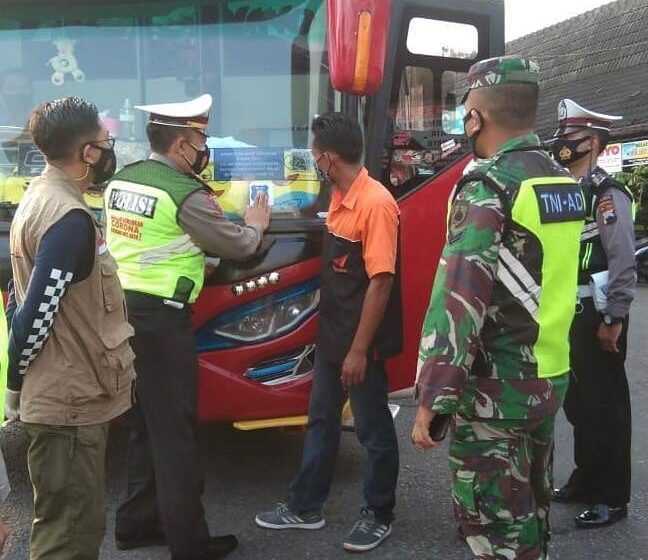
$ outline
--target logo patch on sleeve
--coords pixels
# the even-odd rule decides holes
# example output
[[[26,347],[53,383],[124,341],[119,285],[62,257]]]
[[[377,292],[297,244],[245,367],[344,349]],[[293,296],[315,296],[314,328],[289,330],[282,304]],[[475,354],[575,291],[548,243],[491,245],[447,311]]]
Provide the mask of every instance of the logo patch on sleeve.
[[[540,215],[541,223],[553,223],[584,220],[586,213],[586,207],[584,197],[580,188],[577,184],[556,184],[554,185],[535,185],[534,188],[536,194]]]
[[[153,218],[155,211],[158,199],[154,197],[116,188],[111,191],[108,206],[109,209],[128,213],[148,218]]]
[[[617,219],[616,209],[613,197],[610,195],[606,195],[601,197],[598,205],[598,212],[600,213],[603,220],[604,224],[609,225],[615,223]]]

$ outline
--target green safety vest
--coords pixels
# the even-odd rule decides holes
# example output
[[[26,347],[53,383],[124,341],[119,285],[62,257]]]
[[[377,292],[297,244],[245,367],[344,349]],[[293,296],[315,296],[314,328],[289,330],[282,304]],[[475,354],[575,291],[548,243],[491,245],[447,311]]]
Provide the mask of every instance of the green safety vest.
[[[569,352],[569,333],[575,309],[580,238],[586,212],[585,198],[579,185],[569,176],[532,177],[521,182],[516,196],[512,197],[502,186],[485,173],[472,172],[461,180],[456,191],[467,182],[481,180],[491,187],[502,202],[506,216],[504,241],[511,224],[515,224],[537,239],[541,249],[540,285],[536,282],[530,272],[532,264],[523,256],[517,257],[502,243],[500,247],[498,270],[498,279],[512,296],[516,298],[528,316],[526,320],[536,322],[538,335],[532,345],[537,365],[537,378],[550,378],[564,374],[570,369]]]
[[[106,216],[106,239],[110,252],[119,265],[118,274],[124,289],[185,303],[194,303],[203,287],[205,262],[203,250],[196,245],[180,225],[178,219],[179,208],[187,197],[203,188],[198,182],[162,163],[151,160],[146,160],[127,166],[118,173],[109,184],[104,197]]]
[[[4,309],[4,300],[1,293],[0,296],[0,414],[4,414],[4,407],[7,382],[8,358],[8,347],[9,343],[8,338],[8,331],[7,322]]]

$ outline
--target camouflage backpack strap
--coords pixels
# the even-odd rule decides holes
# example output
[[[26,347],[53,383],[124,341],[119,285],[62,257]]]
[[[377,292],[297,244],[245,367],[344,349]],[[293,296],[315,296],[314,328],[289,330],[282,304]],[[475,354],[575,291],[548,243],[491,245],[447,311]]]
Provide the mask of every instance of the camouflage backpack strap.
[[[455,188],[452,203],[466,184],[476,181],[481,181],[496,195],[501,202],[505,219],[504,225],[504,229],[502,233],[502,239],[506,235],[511,221],[511,216],[512,202],[509,194],[504,187],[503,187],[481,170],[474,170],[469,173],[460,179]]]

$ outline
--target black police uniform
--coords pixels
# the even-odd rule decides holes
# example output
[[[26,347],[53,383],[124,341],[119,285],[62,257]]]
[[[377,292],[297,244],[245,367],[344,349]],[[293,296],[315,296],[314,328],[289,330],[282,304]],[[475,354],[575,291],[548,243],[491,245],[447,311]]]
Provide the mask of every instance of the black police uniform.
[[[566,487],[578,490],[578,498],[596,504],[621,507],[629,503],[631,475],[630,456],[631,434],[631,413],[629,391],[624,363],[626,357],[628,326],[628,310],[634,296],[636,274],[629,263],[633,257],[633,245],[628,238],[634,236],[631,217],[632,197],[623,186],[600,168],[596,168],[587,182],[590,212],[582,232],[579,277],[580,300],[570,335],[572,368],[570,384],[564,406],[567,417],[574,428],[574,457],[576,466]],[[595,309],[592,296],[588,294],[591,274],[609,269],[610,277],[610,290],[607,316],[603,316]],[[618,342],[619,353],[605,352],[597,339],[597,332],[602,321],[609,323],[622,321],[623,327]]]

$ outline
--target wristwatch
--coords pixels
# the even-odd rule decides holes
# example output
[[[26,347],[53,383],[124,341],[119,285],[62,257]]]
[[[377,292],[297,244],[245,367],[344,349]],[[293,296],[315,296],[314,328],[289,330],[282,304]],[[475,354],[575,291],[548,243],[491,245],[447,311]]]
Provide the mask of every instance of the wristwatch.
[[[621,317],[614,317],[608,314],[604,314],[603,316],[603,320],[604,324],[610,326],[619,324],[623,322],[623,318]]]

